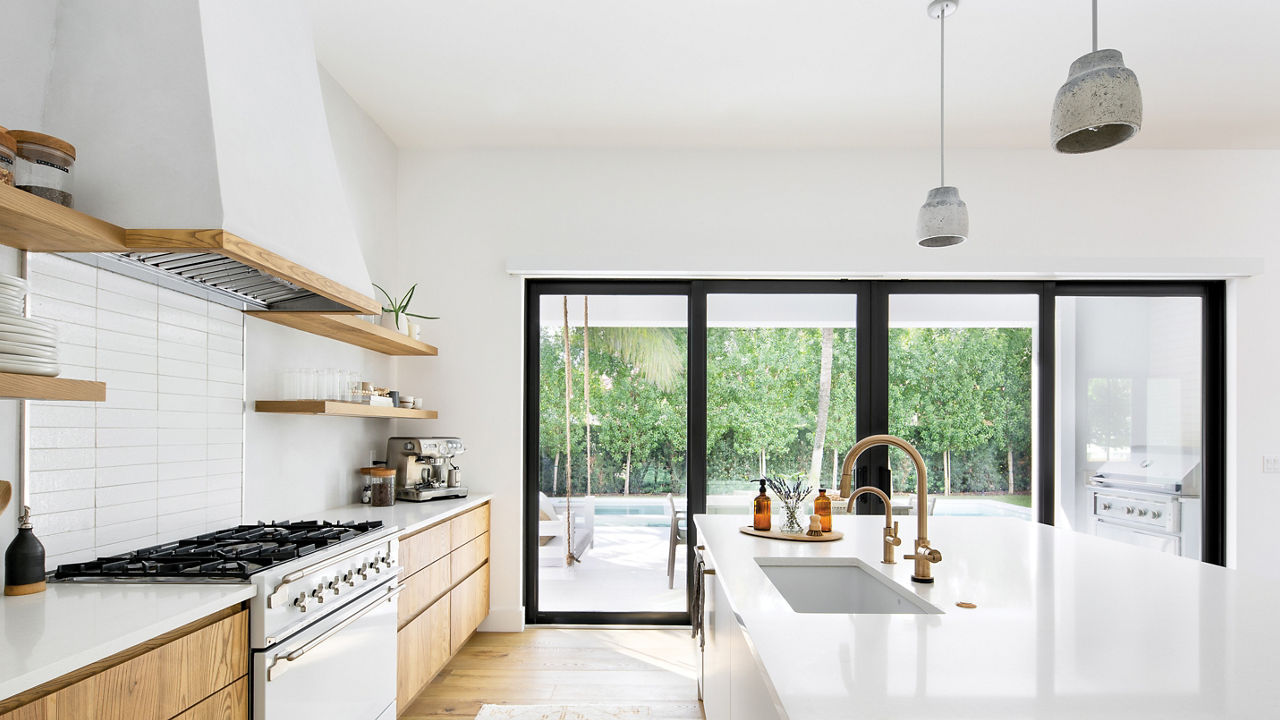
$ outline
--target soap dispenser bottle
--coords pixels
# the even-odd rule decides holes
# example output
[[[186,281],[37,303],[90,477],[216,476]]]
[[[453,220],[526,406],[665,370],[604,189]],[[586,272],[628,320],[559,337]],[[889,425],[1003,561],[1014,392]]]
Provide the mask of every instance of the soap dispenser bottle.
[[[23,506],[18,533],[7,549],[5,555],[4,596],[33,594],[45,591],[45,549],[33,533],[30,521],[30,508]]]
[[[826,489],[819,488],[818,495],[814,500],[814,513],[819,517],[821,532],[828,533],[832,531],[831,505],[831,500],[826,494]]]
[[[767,496],[765,485],[767,480],[760,478],[760,494],[754,499],[753,508],[753,529],[759,531],[769,531],[771,528],[771,499]]]

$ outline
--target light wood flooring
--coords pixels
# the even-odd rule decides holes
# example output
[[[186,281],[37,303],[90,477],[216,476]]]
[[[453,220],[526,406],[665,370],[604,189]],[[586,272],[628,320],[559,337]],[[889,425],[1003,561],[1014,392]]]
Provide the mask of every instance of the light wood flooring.
[[[532,628],[522,633],[477,633],[401,716],[401,720],[455,720],[475,717],[482,704],[613,704],[650,706],[655,720],[702,720],[703,715],[696,691],[696,653],[688,629],[586,629]]]

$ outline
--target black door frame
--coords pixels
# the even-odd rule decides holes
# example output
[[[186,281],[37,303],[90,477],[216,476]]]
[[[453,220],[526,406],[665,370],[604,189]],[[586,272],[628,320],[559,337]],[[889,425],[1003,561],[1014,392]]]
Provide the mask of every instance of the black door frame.
[[[713,294],[851,294],[857,296],[857,437],[888,432],[888,319],[891,294],[1034,294],[1038,299],[1037,431],[1035,436],[1036,492],[1039,498],[1037,522],[1054,525],[1056,422],[1056,298],[1067,296],[1156,297],[1190,296],[1203,298],[1203,538],[1202,561],[1223,566],[1226,561],[1226,414],[1225,281],[1173,281],[861,280],[749,280],[527,279],[525,284],[524,511],[524,599],[528,624],[614,624],[677,625],[689,623],[689,612],[588,612],[542,611],[537,608],[538,444],[540,300],[542,295],[676,295],[686,297],[688,338],[687,457],[688,517],[706,511],[706,404],[707,296]],[[859,459],[857,486],[869,485],[868,476],[884,491],[890,490],[887,448],[874,448]],[[686,551],[686,589],[693,586],[696,528],[690,521]],[[869,504],[859,504],[858,513],[880,512]]]

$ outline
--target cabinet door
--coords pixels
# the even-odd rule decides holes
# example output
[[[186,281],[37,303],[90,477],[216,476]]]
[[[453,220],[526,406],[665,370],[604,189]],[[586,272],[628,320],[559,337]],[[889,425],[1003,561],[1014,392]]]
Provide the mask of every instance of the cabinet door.
[[[248,679],[243,677],[234,683],[218,691],[174,719],[175,720],[248,720]]]
[[[762,669],[751,652],[742,629],[730,610],[722,613],[726,617],[729,654],[730,717],[734,720],[779,720],[779,715]],[[727,600],[721,607],[727,608]]]
[[[730,643],[735,621],[720,583],[715,575],[705,575],[706,584],[704,606],[705,645],[702,658],[703,670],[703,701],[706,720],[730,720]]]
[[[489,520],[490,514],[489,505],[486,503],[478,507],[450,520],[452,548],[456,549],[489,530]]]
[[[451,591],[449,596],[451,608],[450,646],[451,654],[458,651],[487,615],[489,610],[489,565],[486,561],[482,566]]]
[[[401,629],[397,635],[397,706],[400,711],[404,710],[426,685],[444,666],[451,656],[450,635],[450,601],[448,597],[442,597]]]
[[[445,595],[452,584],[451,559],[446,557],[436,561],[419,572],[402,581],[403,590],[398,600],[398,628],[403,628],[429,606]]]
[[[452,548],[451,531],[451,522],[447,521],[410,535],[401,536],[398,543],[400,564],[405,577],[409,577],[431,564],[448,555]]]

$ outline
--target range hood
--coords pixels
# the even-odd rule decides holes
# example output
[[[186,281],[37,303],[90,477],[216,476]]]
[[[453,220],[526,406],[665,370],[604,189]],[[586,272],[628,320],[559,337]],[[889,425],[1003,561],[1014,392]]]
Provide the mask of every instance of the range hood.
[[[67,256],[245,310],[376,314],[379,309],[348,209],[324,109],[308,15],[299,0],[59,0],[42,128],[77,145],[76,209],[124,229],[118,241]]]

